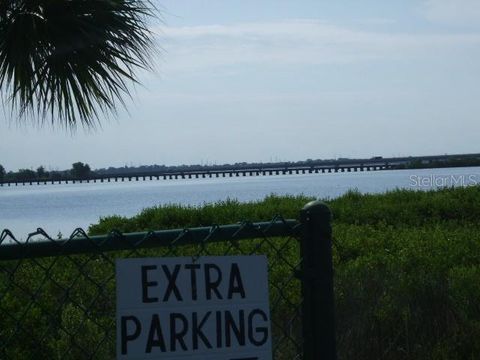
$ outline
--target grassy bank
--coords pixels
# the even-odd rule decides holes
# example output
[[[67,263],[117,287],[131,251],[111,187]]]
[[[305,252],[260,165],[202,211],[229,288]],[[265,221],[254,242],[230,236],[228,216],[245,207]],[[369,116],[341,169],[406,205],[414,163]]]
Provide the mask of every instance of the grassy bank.
[[[337,332],[340,357],[344,359],[406,359],[475,359],[480,357],[480,204],[480,186],[424,192],[400,190],[378,195],[363,195],[353,191],[333,200],[326,200],[333,213]],[[103,233],[112,228],[128,231],[195,226],[236,222],[243,219],[268,220],[277,214],[290,218],[298,218],[299,209],[311,199],[306,197],[282,197],[270,196],[262,201],[242,203],[233,200],[197,207],[185,207],[169,205],[145,210],[133,218],[111,217],[105,218],[89,229],[91,233]]]
[[[480,186],[426,192],[396,191],[378,195],[363,195],[353,192],[327,202],[333,214],[335,283],[338,350],[340,359],[480,359],[480,214]],[[0,351],[0,358],[77,359],[88,358],[113,358],[115,353],[115,308],[114,258],[128,256],[194,255],[198,249],[186,246],[178,249],[156,249],[110,254],[109,258],[96,254],[15,262],[0,263],[0,344],[5,345]],[[169,205],[146,209],[132,218],[113,216],[102,219],[88,230],[91,235],[107,233],[113,229],[127,232],[233,223],[244,220],[267,221],[278,215],[288,218],[298,218],[299,210],[311,199],[306,197],[284,197],[270,196],[261,201],[242,203],[232,200],[195,207]],[[278,284],[290,275],[291,267],[284,265],[298,258],[298,243],[280,242],[282,251],[278,253],[273,244],[261,240],[236,244],[212,244],[203,249],[210,254],[258,252],[268,254],[271,264],[270,279]],[[272,316],[276,322],[285,321],[285,316],[299,300],[299,282],[282,287],[283,297]],[[277,352],[277,359],[292,360],[289,344]],[[300,338],[298,323],[289,327],[291,337]]]
[[[340,197],[331,200],[325,199],[332,211],[335,225],[386,225],[398,227],[427,225],[436,224],[443,226],[448,224],[453,225],[475,223],[480,219],[480,187],[470,187],[466,188],[451,188],[433,191],[420,191],[398,190],[389,192],[385,194],[373,194],[363,195],[355,191],[351,191]],[[245,219],[259,221],[267,221],[280,214],[285,218],[298,218],[300,209],[314,198],[303,196],[279,196],[271,195],[262,200],[244,203],[232,199],[211,204],[205,204],[201,206],[187,206],[171,204],[148,208],[131,218],[119,216],[110,216],[101,219],[98,224],[90,225],[89,234],[103,234],[114,228],[121,231],[138,231],[169,228],[178,228],[196,226],[207,226],[213,224],[234,223]]]

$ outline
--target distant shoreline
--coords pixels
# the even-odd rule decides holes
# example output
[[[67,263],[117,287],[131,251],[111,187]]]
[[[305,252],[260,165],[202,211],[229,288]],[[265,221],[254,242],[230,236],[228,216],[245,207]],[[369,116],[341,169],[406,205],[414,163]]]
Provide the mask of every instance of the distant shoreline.
[[[466,167],[480,166],[480,154],[476,154],[467,154],[399,157],[387,158],[377,156],[367,159],[354,159],[344,158],[323,160],[321,159],[292,162],[242,163],[215,165],[181,165],[175,166],[155,165],[132,167],[125,167],[90,170],[88,164],[80,163],[89,169],[83,176],[74,175],[71,170],[43,172],[39,173],[31,170],[21,170],[17,172],[8,172],[0,181],[0,186],[21,184],[60,183],[119,181],[136,181],[156,178],[158,179],[224,177],[294,174],[368,171],[391,170]]]

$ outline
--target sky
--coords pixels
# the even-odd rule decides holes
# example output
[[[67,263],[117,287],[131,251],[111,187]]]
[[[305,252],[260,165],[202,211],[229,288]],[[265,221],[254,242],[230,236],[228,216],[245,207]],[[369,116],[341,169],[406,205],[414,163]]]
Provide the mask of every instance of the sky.
[[[155,59],[155,71],[140,73],[141,86],[132,87],[132,99],[127,101],[127,110],[120,109],[117,115],[101,119],[102,126],[94,130],[77,129],[76,133],[49,126],[40,127],[27,122],[21,125],[0,112],[0,162],[8,171],[26,168],[68,169],[76,161],[86,162],[93,168],[146,165],[213,164],[245,162],[292,161],[325,158],[479,153],[480,117],[480,0],[336,0],[261,0],[154,0],[161,14],[161,20],[150,24],[160,50]]]

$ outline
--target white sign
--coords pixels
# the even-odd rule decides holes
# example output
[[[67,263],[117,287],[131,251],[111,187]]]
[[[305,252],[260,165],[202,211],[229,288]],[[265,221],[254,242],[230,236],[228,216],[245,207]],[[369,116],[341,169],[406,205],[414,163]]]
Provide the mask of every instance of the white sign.
[[[267,262],[265,256],[224,256],[222,257],[201,257],[195,260],[190,257],[160,258],[116,259],[117,311],[117,359],[205,360],[272,360],[268,287]]]

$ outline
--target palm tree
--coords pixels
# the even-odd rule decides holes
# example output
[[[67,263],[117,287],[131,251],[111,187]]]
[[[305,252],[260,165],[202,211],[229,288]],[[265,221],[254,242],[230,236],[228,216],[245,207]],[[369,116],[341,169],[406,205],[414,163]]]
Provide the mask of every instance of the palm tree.
[[[47,120],[56,125],[64,125],[68,128],[74,128],[79,123],[88,127],[94,126],[102,114],[115,113],[117,103],[124,105],[124,96],[130,96],[128,84],[137,82],[136,70],[141,69],[151,69],[151,59],[155,49],[150,31],[147,26],[148,19],[154,16],[155,7],[147,0],[0,0],[0,87],[4,100],[19,119],[29,117],[42,123]]]

